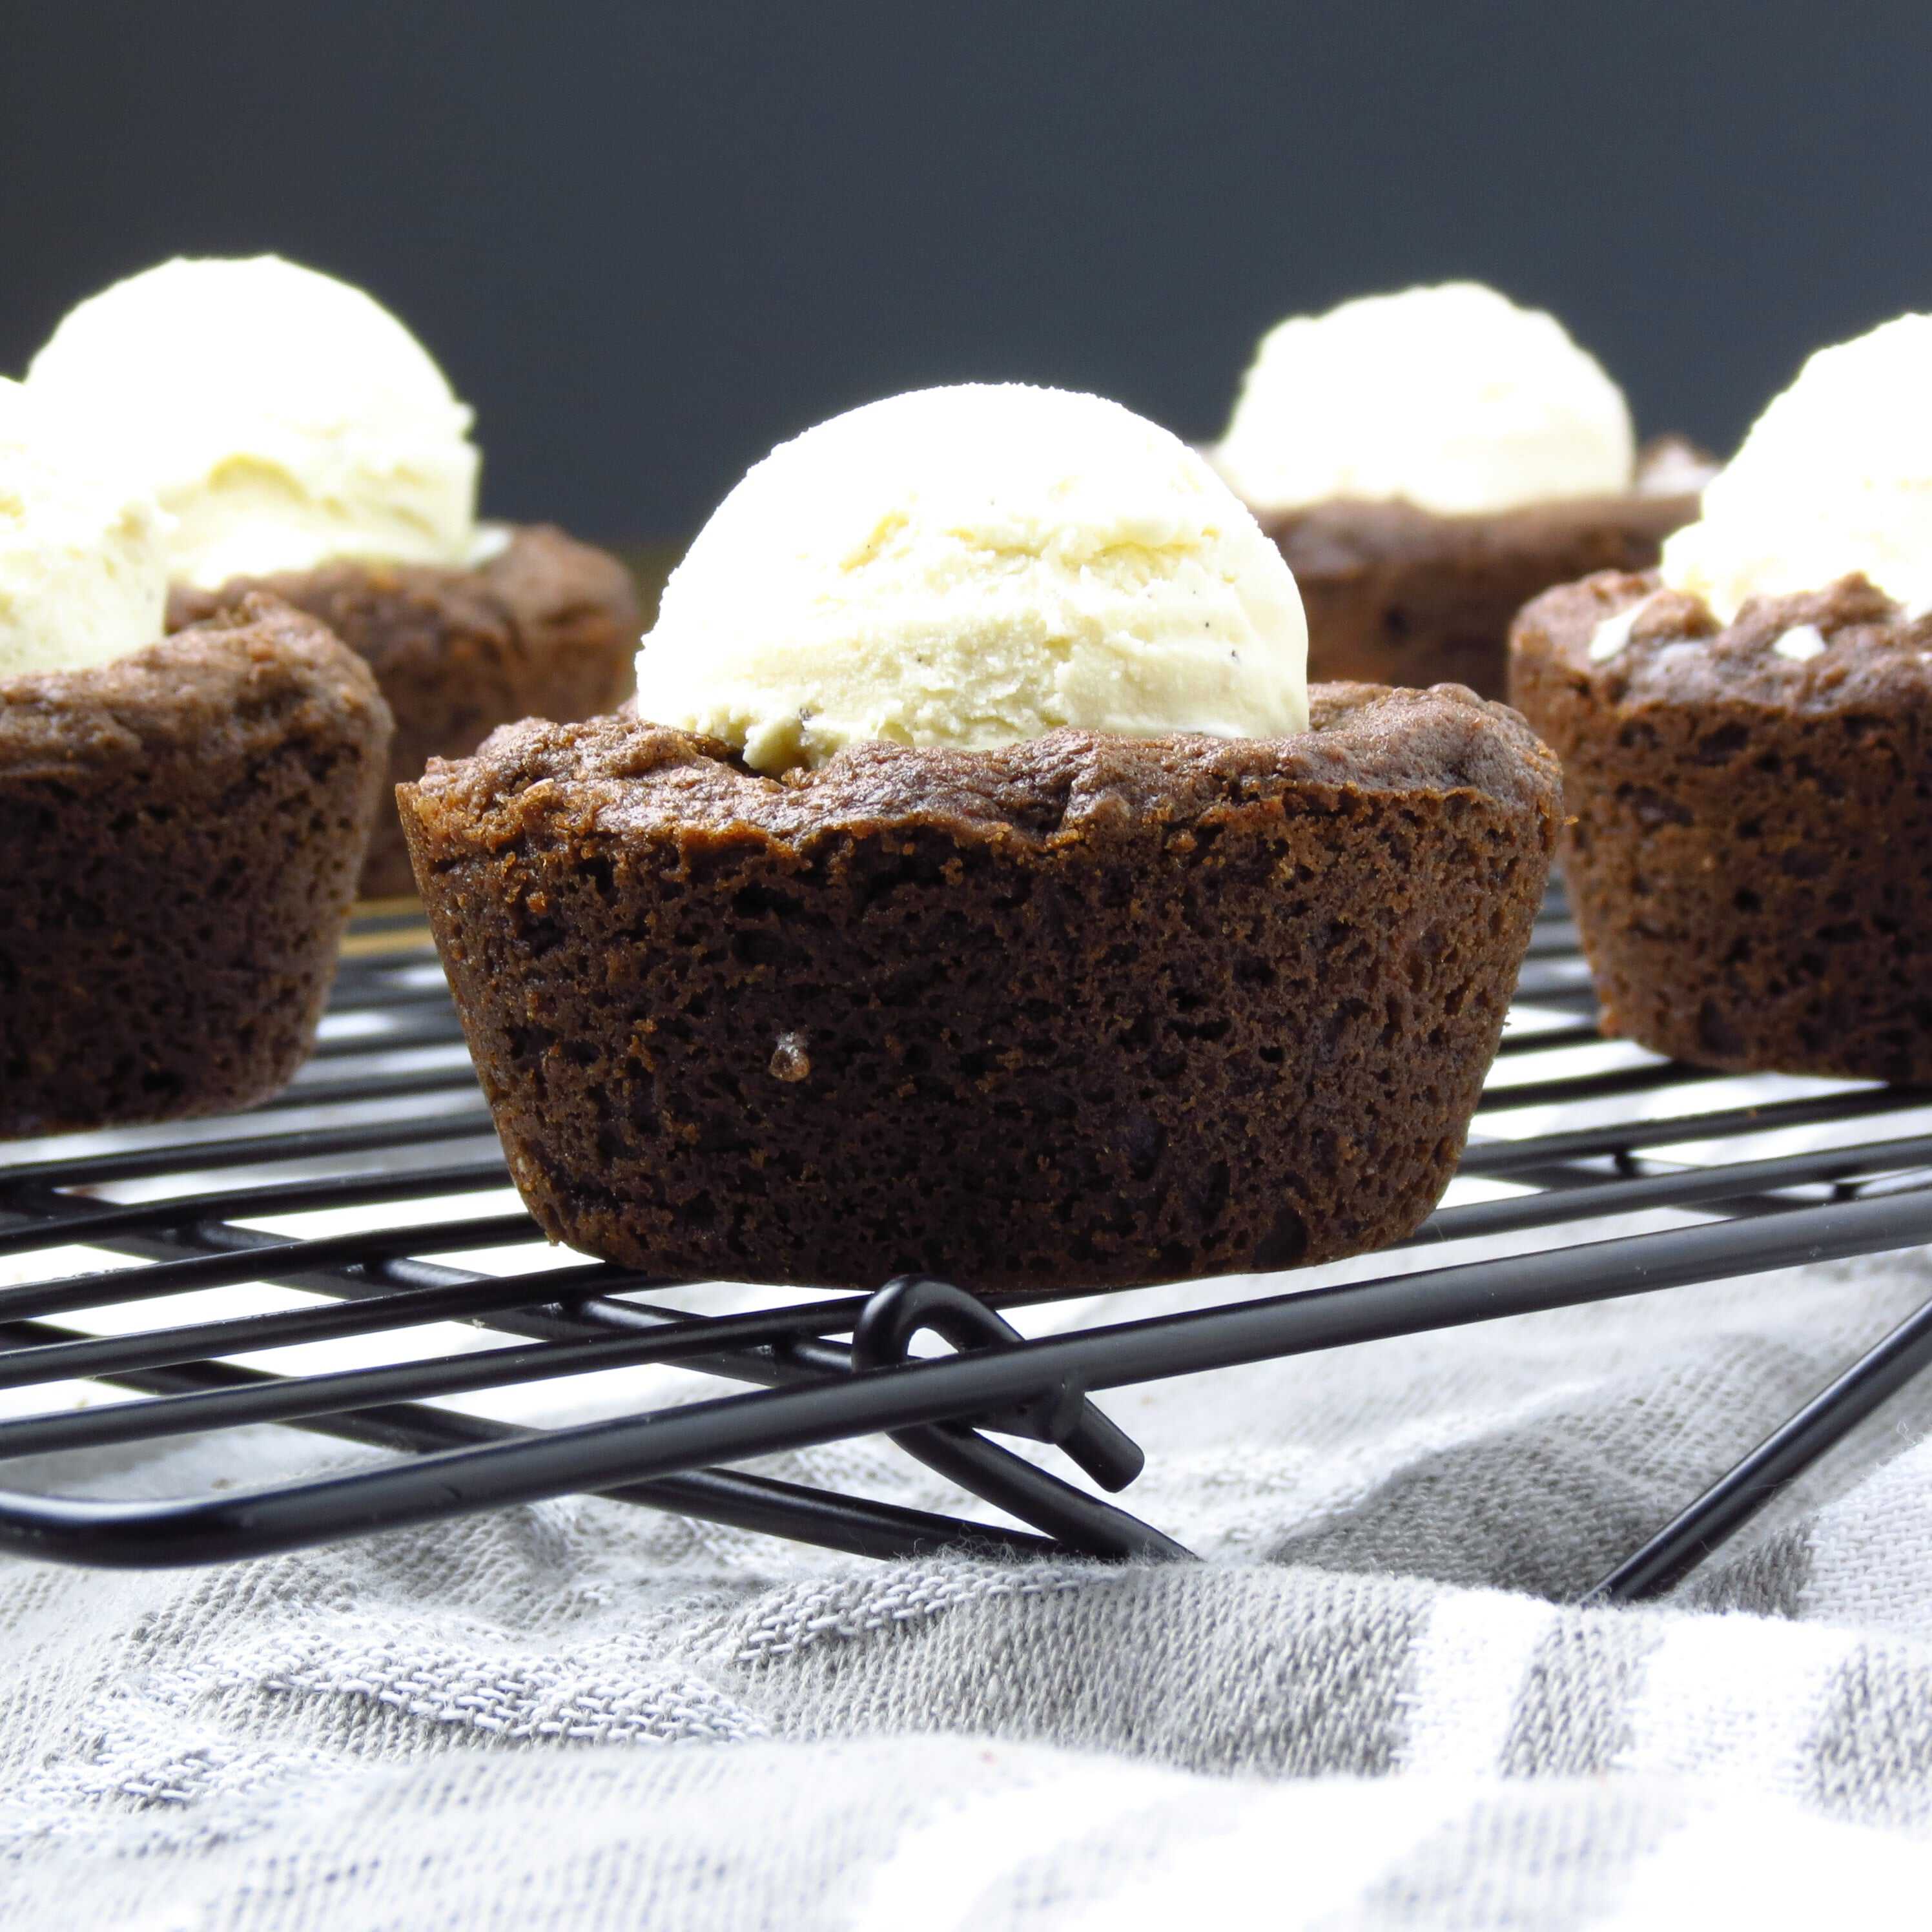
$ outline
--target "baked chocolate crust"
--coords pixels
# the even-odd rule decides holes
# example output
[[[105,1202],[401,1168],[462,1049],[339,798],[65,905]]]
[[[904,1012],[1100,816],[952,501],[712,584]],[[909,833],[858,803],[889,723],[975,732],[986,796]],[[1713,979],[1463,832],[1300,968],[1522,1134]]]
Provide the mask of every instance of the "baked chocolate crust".
[[[1913,620],[1862,578],[1849,578],[1814,593],[1754,599],[1724,627],[1700,598],[1660,589],[1656,576],[1609,574],[1549,592],[1522,612],[1513,635],[1513,695],[1563,762],[1568,814],[1562,862],[1602,1006],[1604,1030],[1697,1065],[1918,1082],[1932,1081],[1932,620]],[[1591,648],[1604,620],[1634,610],[1626,643],[1598,658]],[[1798,657],[1775,648],[1796,629]]]
[[[419,777],[430,756],[465,756],[496,726],[529,716],[570,721],[614,709],[630,688],[640,624],[633,580],[618,560],[548,526],[518,527],[500,554],[470,569],[338,560],[312,571],[233,581],[212,592],[176,586],[170,601],[170,629],[208,616],[254,589],[265,590],[320,620],[370,665],[397,720],[390,779],[398,783]],[[400,826],[386,807],[370,843],[360,886],[365,897],[412,893],[415,886]]]
[[[1295,574],[1309,621],[1310,679],[1356,680],[1412,687],[1460,682],[1487,698],[1502,698],[1507,686],[1508,634],[1518,610],[1545,589],[1605,569],[1640,571],[1657,563],[1664,538],[1697,514],[1698,496],[1638,493],[1612,497],[1579,500],[1480,515],[1438,515],[1405,502],[1337,500],[1290,512],[1257,513]]]
[[[668,1276],[859,1286],[927,1269],[984,1291],[1098,1287],[1322,1260],[1400,1239],[1433,1206],[1458,1158],[1539,903],[1556,833],[1556,765],[1514,715],[1453,688],[1424,694],[1338,687],[1316,693],[1314,729],[1286,741],[1112,738],[1072,730],[984,753],[863,746],[780,781],[749,774],[717,743],[624,718],[512,727],[398,793],[424,898],[514,1175],[545,1230],[587,1252]]]
[[[317,622],[260,596],[131,656],[87,669],[0,680],[0,1138],[200,1114],[258,1102],[284,1086],[310,1050],[387,766],[391,716],[368,668]]]

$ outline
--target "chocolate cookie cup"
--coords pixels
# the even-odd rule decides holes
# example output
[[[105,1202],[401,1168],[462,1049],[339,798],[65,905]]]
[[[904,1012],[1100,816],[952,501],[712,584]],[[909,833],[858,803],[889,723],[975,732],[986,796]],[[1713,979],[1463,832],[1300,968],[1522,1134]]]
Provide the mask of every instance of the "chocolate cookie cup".
[[[1640,488],[1624,495],[1555,502],[1480,514],[1442,515],[1406,503],[1334,501],[1295,511],[1256,513],[1293,570],[1308,619],[1310,678],[1425,687],[1443,682],[1462,682],[1486,698],[1502,698],[1508,683],[1508,638],[1516,613],[1542,590],[1606,569],[1639,571],[1655,565],[1664,538],[1698,514],[1696,494],[1654,494]]]
[[[320,620],[370,664],[397,720],[390,772],[392,784],[416,778],[432,756],[465,756],[496,726],[530,716],[572,721],[614,709],[629,689],[640,618],[632,576],[616,559],[547,526],[519,527],[500,554],[470,568],[340,560],[310,571],[232,582],[212,592],[177,586],[170,598],[170,628],[198,620],[254,589],[265,590]],[[367,898],[409,894],[416,888],[400,825],[386,805],[370,843],[359,887]]]
[[[1549,592],[1521,614],[1513,637],[1513,697],[1562,760],[1568,813],[1561,862],[1601,1004],[1603,1028],[1676,1058],[1710,1067],[1932,1082],[1932,620],[1912,620],[1862,578],[1848,578],[1816,592],[1753,599],[1726,627],[1699,598],[1660,588],[1657,577],[1610,574]]]
[[[318,622],[262,596],[135,654],[83,670],[28,674],[0,682],[0,1137],[14,1138],[210,1113],[259,1102],[285,1085],[310,1050],[386,772],[392,721],[368,669]]]
[[[1068,728],[990,752],[861,746],[778,780],[753,776],[716,742],[625,718],[512,727],[398,793],[424,903],[518,1186],[547,1232],[589,1252],[666,1275],[854,1286],[929,1269],[984,1292],[1096,1288],[1325,1260],[1400,1239],[1426,1216],[1456,1166],[1539,903],[1556,836],[1556,764],[1514,714],[1453,687],[1425,693],[1318,688],[1310,731],[1283,740],[1112,737]]]

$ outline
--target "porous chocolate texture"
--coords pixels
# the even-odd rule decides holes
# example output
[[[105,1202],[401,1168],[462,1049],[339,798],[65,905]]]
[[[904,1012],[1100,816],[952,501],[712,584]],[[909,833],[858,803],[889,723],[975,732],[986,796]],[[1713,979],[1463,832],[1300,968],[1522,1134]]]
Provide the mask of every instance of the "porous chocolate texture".
[[[396,718],[391,782],[417,778],[432,755],[464,756],[496,726],[530,716],[571,721],[615,708],[631,688],[640,622],[631,575],[616,559],[547,526],[518,528],[502,552],[472,568],[337,560],[308,572],[235,581],[211,592],[176,586],[170,602],[171,629],[232,604],[250,589],[263,589],[317,617],[370,664]],[[359,889],[368,898],[411,893],[415,886],[400,826],[386,803],[370,844]]]
[[[392,722],[368,669],[319,622],[262,596],[134,655],[91,668],[0,680],[0,1138],[206,1114],[260,1101],[285,1085],[311,1048],[366,842],[382,797]]]
[[[1284,741],[1114,738],[1068,729],[995,752],[860,746],[782,781],[748,774],[716,742],[623,719],[512,727],[399,794],[425,904],[518,1186],[546,1232],[589,1252],[666,1275],[869,1287],[904,1270],[932,1270],[980,1291],[1100,1287],[1327,1259],[1400,1238],[1427,1214],[1456,1166],[1540,900],[1555,837],[1556,766],[1514,715],[1457,689],[1399,694],[1346,686],[1316,692],[1313,729]]]
[[[1660,589],[1654,577],[1610,574],[1550,592],[1522,612],[1512,639],[1514,698],[1562,760],[1568,816],[1561,860],[1601,1004],[1603,1028],[1684,1061],[1718,1067],[1932,1082],[1932,621],[1908,622],[1898,606],[1859,577],[1810,594],[1754,599],[1726,627],[1700,598]],[[1628,617],[1628,640],[1598,657],[1591,650],[1606,620]]]
[[[1696,496],[1632,494],[1555,503],[1483,515],[1439,515],[1403,502],[1331,502],[1293,512],[1257,514],[1296,576],[1309,622],[1310,677],[1415,686],[1460,682],[1487,698],[1501,698],[1506,690],[1508,630],[1519,609],[1545,589],[1604,569],[1640,571],[1656,564],[1664,537],[1697,514]]]

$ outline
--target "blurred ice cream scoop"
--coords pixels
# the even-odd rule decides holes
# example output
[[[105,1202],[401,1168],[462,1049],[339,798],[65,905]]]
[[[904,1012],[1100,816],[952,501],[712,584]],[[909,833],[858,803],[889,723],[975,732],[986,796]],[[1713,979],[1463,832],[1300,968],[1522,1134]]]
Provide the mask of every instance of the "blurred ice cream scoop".
[[[1932,609],[1932,316],[1908,314],[1850,341],[1814,352],[1791,386],[1768,404],[1734,458],[1704,490],[1702,517],[1665,543],[1661,569],[1666,584],[1702,596],[1720,620],[1729,622],[1749,597],[1816,590],[1858,572],[1902,604],[1918,610]]]
[[[1340,500],[1403,501],[1439,514],[1476,514],[1630,490],[1636,453],[1630,414],[1620,388],[1550,314],[1520,308],[1486,286],[1464,281],[1350,300],[1322,315],[1291,316],[1262,338],[1215,460],[1244,502],[1276,512]]]
[[[148,494],[120,474],[83,434],[40,406],[20,385],[0,380],[0,680],[26,672],[83,668],[153,644],[162,637],[168,580],[164,516]]]
[[[211,588],[232,577],[307,569],[334,556],[462,564],[473,544],[479,454],[468,437],[472,418],[430,356],[400,321],[356,287],[272,256],[242,260],[174,260],[121,282],[81,303],[63,320],[30,366],[27,387],[118,448],[131,474],[148,485],[174,519],[170,555],[176,580]]]

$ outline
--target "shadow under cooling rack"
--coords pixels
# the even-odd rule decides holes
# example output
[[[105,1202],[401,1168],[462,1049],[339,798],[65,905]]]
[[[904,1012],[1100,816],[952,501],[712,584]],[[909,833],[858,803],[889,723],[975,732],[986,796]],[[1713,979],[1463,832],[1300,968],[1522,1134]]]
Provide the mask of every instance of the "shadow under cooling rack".
[[[0,1549],[76,1564],[153,1565],[230,1559],[568,1492],[583,1492],[875,1557],[936,1551],[1185,1557],[1182,1544],[1103,1498],[1138,1473],[1141,1454],[1089,1399],[1095,1392],[1282,1356],[1932,1241],[1932,1091],[1704,1073],[1598,1037],[1588,980],[1560,904],[1544,914],[1458,1178],[1435,1216],[1368,1279],[1287,1275],[1194,1284],[1195,1306],[1136,1318],[1133,1291],[1088,1299],[1078,1328],[1028,1340],[992,1306],[929,1279],[701,1312],[663,1299],[682,1288],[545,1247],[509,1186],[434,953],[413,910],[370,908],[352,928],[317,1055],[290,1091],[265,1106],[206,1123],[14,1146],[0,1168],[0,1455],[4,1460],[276,1422],[392,1452],[367,1465],[277,1485],[136,1503],[0,1491]],[[1665,1589],[1932,1358],[1932,1306],[1907,1319],[1602,1580],[1593,1595],[1630,1598]],[[1023,1528],[968,1520],[774,1480],[726,1466],[879,1431]],[[566,1426],[477,1412],[539,1388],[560,1408],[589,1376],[651,1366],[749,1385],[742,1393],[638,1408]],[[1001,1434],[1059,1444],[1089,1480],[1063,1480],[991,1438]],[[1664,1210],[1672,1226],[1630,1234],[1627,1218]],[[929,1330],[956,1352],[914,1356],[915,1338]]]

